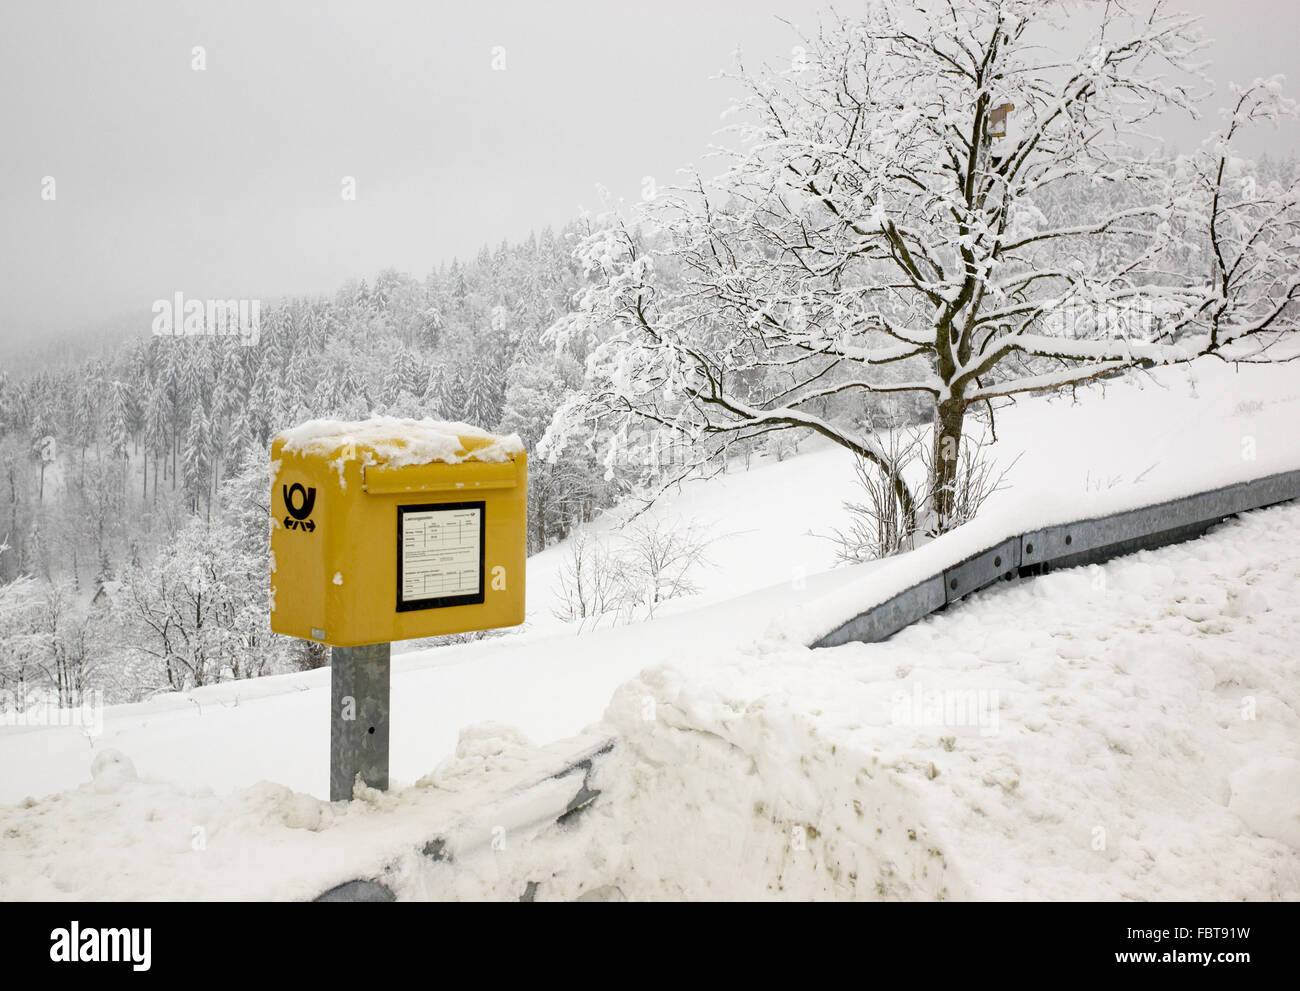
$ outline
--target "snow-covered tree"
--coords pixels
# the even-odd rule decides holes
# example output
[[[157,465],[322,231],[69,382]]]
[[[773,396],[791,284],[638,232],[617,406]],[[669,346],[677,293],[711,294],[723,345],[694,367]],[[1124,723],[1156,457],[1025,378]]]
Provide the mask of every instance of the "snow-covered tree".
[[[130,386],[120,380],[110,383],[106,428],[106,439],[109,451],[112,456],[124,460],[129,458],[132,427],[137,415],[135,411],[136,401]]]
[[[71,406],[69,422],[69,439],[79,454],[81,475],[84,479],[85,455],[86,449],[95,442],[98,426],[95,414],[94,392],[83,384],[77,390]]]
[[[593,508],[604,496],[603,472],[586,446],[574,443],[555,459],[538,458],[530,462],[528,493],[529,551],[534,552],[544,549],[552,537],[565,535],[573,525],[590,516]],[[529,452],[534,449],[555,412],[580,376],[575,362],[567,357],[529,351],[520,355],[506,374],[507,387],[499,430],[504,433],[517,433]]]
[[[221,516],[209,521],[199,517],[191,519],[153,563],[130,570],[117,596],[118,613],[134,632],[137,652],[151,660],[157,687],[178,690],[228,679],[252,677],[285,668],[292,642],[271,632],[269,622],[269,497],[265,490],[266,466],[256,463],[228,482],[223,495]]]
[[[91,626],[84,603],[80,602],[75,586],[71,583],[51,582],[45,585],[39,618],[39,626],[43,648],[39,666],[61,707],[81,704],[96,664],[91,639]]]
[[[1236,124],[1291,111],[1270,83],[1249,89],[1209,152],[1174,169],[1122,139],[1163,110],[1194,111],[1194,99],[1180,79],[1193,78],[1202,43],[1192,18],[1120,0],[1084,5],[1049,0],[892,0],[872,4],[864,17],[832,16],[815,35],[803,38],[795,65],[735,73],[743,92],[729,168],[715,181],[698,174],[644,206],[640,216],[593,223],[576,254],[597,284],[579,293],[578,310],[552,328],[559,345],[593,341],[587,390],[565,403],[542,446],[554,449],[596,419],[622,439],[631,421],[692,441],[704,456],[717,456],[723,439],[794,429],[820,433],[890,475],[911,518],[917,514],[913,496],[892,466],[869,414],[881,395],[920,396],[931,409],[934,451],[927,528],[947,529],[966,416],[993,398],[1072,385],[1140,365],[1182,362],[1209,353],[1231,360],[1256,360],[1296,325],[1296,188],[1228,189]],[[1107,315],[1102,326],[1142,329],[1097,335],[1095,320],[1061,330],[1060,314],[1070,308]],[[1213,251],[1215,273],[1167,264],[1173,252]],[[1108,187],[1114,196],[1079,197],[1063,221],[1047,205],[1087,186]],[[1086,23],[1092,32],[1082,45],[1069,42]],[[1129,312],[1151,317],[1142,321],[1109,319]],[[1052,54],[1072,43],[1072,57]]]
[[[501,393],[500,372],[496,363],[496,355],[488,353],[472,357],[463,367],[463,420],[478,427],[496,424],[501,414]]]
[[[448,370],[443,362],[436,360],[430,366],[421,397],[421,404],[427,415],[433,418],[447,420],[456,418],[450,413],[452,401],[449,395]]]
[[[40,629],[41,600],[39,584],[29,576],[20,576],[9,582],[0,582],[0,693],[7,693],[7,698],[0,697],[0,709],[6,708],[6,701],[21,709],[39,671],[38,665],[45,642]],[[11,550],[8,544],[0,541],[0,556]]]
[[[192,512],[198,512],[203,496],[209,492],[211,463],[210,452],[210,426],[202,406],[195,406],[185,436],[182,471],[185,492]]]
[[[143,440],[145,453],[143,486],[148,486],[148,456],[153,455],[154,461],[153,494],[157,499],[159,465],[165,465],[165,461],[170,431],[166,407],[166,397],[162,388],[155,388],[150,393],[144,415]]]

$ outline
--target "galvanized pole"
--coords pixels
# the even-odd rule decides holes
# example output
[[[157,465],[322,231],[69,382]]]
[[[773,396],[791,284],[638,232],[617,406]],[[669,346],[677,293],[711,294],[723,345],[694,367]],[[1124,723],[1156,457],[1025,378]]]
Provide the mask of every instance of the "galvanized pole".
[[[389,772],[390,643],[384,643],[347,648],[331,647],[331,705],[330,801],[351,800],[358,775],[365,785],[380,790],[388,789]]]

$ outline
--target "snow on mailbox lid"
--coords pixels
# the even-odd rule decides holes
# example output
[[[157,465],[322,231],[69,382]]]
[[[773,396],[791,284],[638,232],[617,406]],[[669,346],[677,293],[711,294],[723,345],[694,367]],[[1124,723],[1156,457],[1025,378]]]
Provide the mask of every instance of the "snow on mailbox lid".
[[[374,416],[364,421],[312,420],[278,434],[285,452],[325,456],[335,459],[346,452],[366,463],[394,468],[435,463],[457,464],[465,461],[506,462],[523,453],[523,446],[517,434],[496,435],[464,423],[408,419],[385,416]]]
[[[466,424],[376,416],[363,421],[313,420],[279,433],[272,444],[272,628],[279,632],[343,647],[513,625],[523,621],[524,593],[527,458],[518,435],[499,436]]]

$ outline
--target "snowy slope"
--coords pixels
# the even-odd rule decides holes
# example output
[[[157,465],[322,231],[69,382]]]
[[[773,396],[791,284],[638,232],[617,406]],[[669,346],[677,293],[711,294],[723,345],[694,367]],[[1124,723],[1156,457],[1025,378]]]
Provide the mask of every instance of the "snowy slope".
[[[974,602],[908,631],[888,644],[809,653],[798,644],[808,615],[825,613],[827,600],[852,610],[840,589],[877,580],[883,565],[831,570],[833,546],[814,534],[842,524],[841,500],[852,496],[852,466],[840,451],[826,448],[683,490],[654,509],[652,517],[696,520],[720,535],[709,551],[714,566],[698,575],[703,594],[646,623],[575,635],[551,616],[551,594],[565,548],[554,548],[529,560],[529,624],[524,632],[469,645],[403,654],[394,659],[392,765],[395,789],[419,780],[451,754],[462,728],[487,721],[513,726],[539,744],[573,735],[599,720],[618,689],[609,716],[635,744],[628,699],[660,698],[707,726],[728,713],[730,692],[746,698],[747,686],[783,685],[787,699],[765,687],[757,724],[749,720],[754,768],[768,768],[803,803],[832,802],[833,785],[823,798],[792,769],[823,761],[831,777],[846,769],[824,755],[825,747],[907,763],[916,745],[914,737],[885,730],[855,738],[853,726],[886,688],[860,695],[882,671],[925,670],[929,679],[964,670],[979,684],[1032,695],[1039,716],[1018,714],[1017,742],[1002,732],[973,763],[989,780],[1016,780],[990,768],[1031,764],[1041,772],[1097,745],[1096,726],[1085,741],[1064,736],[1038,760],[1032,725],[1047,710],[1070,713],[1073,697],[1113,697],[1103,689],[1114,662],[1103,638],[1110,626],[1127,623],[1124,599],[1092,600],[1080,658],[1059,654],[1051,626],[1064,620],[1053,610],[1030,622],[1056,600],[1065,575],[992,594],[997,608]],[[337,851],[366,846],[328,838],[340,812],[315,800],[327,793],[328,671],[212,687],[105,711],[104,734],[89,740],[74,728],[0,726],[0,803],[62,792],[48,801],[78,810],[85,829],[122,799],[115,788],[146,789],[155,816],[179,829],[185,819],[217,823],[243,845],[249,821],[291,847],[298,840],[279,831],[306,828],[326,854],[302,860],[303,865],[337,865]],[[1155,378],[1081,394],[1077,408],[1064,399],[1024,401],[998,415],[998,456],[1005,464],[1025,452],[987,512],[992,521],[1046,512],[1084,515],[1104,497],[1110,510],[1300,466],[1300,445],[1293,428],[1300,410],[1300,368],[1234,369],[1208,362],[1192,370],[1166,370]],[[1247,738],[1238,751],[1215,751],[1212,798],[1236,805],[1213,825],[1218,837],[1266,833],[1291,836],[1261,783],[1290,772],[1281,740]],[[60,830],[38,826],[51,804],[9,810],[1,827],[28,839],[0,850],[0,898],[82,893],[101,898],[116,890],[91,865],[49,890],[49,845],[68,842]],[[1169,687],[1180,698],[1247,674],[1286,711],[1298,711],[1293,664],[1238,669],[1259,643],[1220,638],[1221,656],[1206,662],[1206,629],[1187,634],[1169,663],[1191,672],[1192,684]],[[1185,712],[1188,727],[1165,726],[1160,744],[1185,821],[1209,800],[1187,777],[1219,720],[1205,699]],[[387,809],[398,814],[415,795],[418,811],[406,825],[415,833],[460,807],[487,758],[452,761],[456,785],[378,797],[368,811],[344,812],[347,822]],[[1214,559],[1190,577],[1201,599],[1215,586],[1254,585],[1262,568],[1294,596],[1300,581],[1293,558],[1270,562],[1254,560],[1221,574]],[[1200,621],[1179,612],[1188,590],[1164,580],[1134,587],[1132,600],[1172,615],[1175,623],[1210,623],[1228,600],[1207,599]],[[1158,662],[1172,641],[1152,618],[1137,619],[1126,634],[1124,667]],[[318,879],[267,870],[258,882],[227,877],[213,892],[300,895]],[[1016,893],[946,871],[884,893]],[[1254,632],[1285,646],[1297,634],[1274,589]],[[990,829],[1007,839],[1017,816],[1060,817],[1060,808],[994,805]],[[89,785],[91,760],[109,749],[123,753],[146,782],[118,781],[111,766]],[[916,809],[939,837],[971,831],[970,824],[943,805]],[[528,767],[538,754],[507,733],[489,761]],[[910,808],[916,783],[895,773],[876,801]],[[1279,530],[1251,545],[1257,559],[1283,538],[1297,544],[1296,520],[1273,511]],[[664,755],[734,779],[736,768],[670,745]],[[1242,848],[1279,861],[1285,878],[1294,867],[1285,850],[1250,840]],[[1279,894],[1258,872],[1247,870],[1240,890],[1255,898]],[[1118,792],[1098,795],[1094,819],[1138,814],[1120,811]],[[645,780],[646,791],[670,801],[673,791],[708,784]],[[1104,891],[1123,897],[1117,878],[1134,877],[1137,862],[1126,854]],[[633,863],[627,884],[645,897],[672,891],[650,886]],[[756,729],[770,722],[797,746],[776,745]],[[821,737],[809,729],[828,708],[839,721]],[[1158,699],[1128,713],[1131,735],[1143,713],[1162,713]],[[1023,647],[1025,660],[1012,683],[999,680]],[[199,894],[215,876],[198,870],[188,881]],[[619,690],[640,672],[667,664],[677,673],[648,675]],[[918,768],[942,770],[928,743]],[[181,857],[191,848],[187,834],[169,839]],[[654,722],[648,730],[650,754],[663,745]],[[1168,801],[1162,793],[1138,790],[1141,801]],[[1197,896],[1172,877],[1167,890]],[[627,815],[630,807],[611,802],[609,815]],[[862,855],[899,863],[891,851]],[[140,812],[133,802],[121,802],[122,816]],[[808,893],[833,893],[804,878]],[[1073,662],[1088,669],[1078,679],[1068,669]],[[1249,601],[1249,586],[1233,592]]]
[[[650,518],[695,520],[719,534],[697,579],[703,593],[694,600],[674,603],[651,624],[574,634],[551,615],[556,577],[566,549],[555,547],[529,560],[529,621],[524,632],[469,645],[398,655],[393,662],[392,769],[394,783],[413,782],[452,750],[461,727],[488,720],[514,725],[538,743],[572,735],[598,719],[614,689],[645,666],[668,661],[705,665],[731,647],[771,633],[774,618],[797,640],[810,615],[825,621],[825,602],[879,566],[835,569],[832,543],[818,536],[845,522],[840,502],[854,495],[852,465],[840,449],[823,447],[789,460],[687,486],[651,511]],[[1166,369],[1158,377],[1081,393],[1078,406],[1065,399],[1023,401],[999,415],[997,457],[1005,464],[1016,460],[1008,488],[994,496],[985,512],[990,522],[1020,517],[1051,496],[1053,511],[1086,514],[1104,495],[1113,509],[1126,501],[1137,504],[1300,466],[1300,441],[1292,425],[1300,418],[1300,366],[1232,368],[1208,361],[1188,370]],[[58,791],[86,781],[95,749],[116,748],[133,760],[141,774],[223,790],[268,779],[317,796],[327,796],[328,670],[215,686],[104,711],[104,734],[92,740],[70,727],[0,727],[0,803]],[[851,596],[837,607],[851,615],[856,600]]]
[[[529,879],[543,879],[543,897],[566,899],[613,888],[624,898],[1179,899],[1300,899],[1300,678],[1296,666],[1300,616],[1300,504],[1292,503],[1228,522],[1202,540],[1000,587],[911,627],[885,643],[820,650],[743,651],[710,667],[652,669],[618,690],[606,715],[621,744],[595,778],[603,793],[576,837],[560,832],[451,870],[419,861],[398,886],[414,894],[436,891],[467,898],[506,897]]]

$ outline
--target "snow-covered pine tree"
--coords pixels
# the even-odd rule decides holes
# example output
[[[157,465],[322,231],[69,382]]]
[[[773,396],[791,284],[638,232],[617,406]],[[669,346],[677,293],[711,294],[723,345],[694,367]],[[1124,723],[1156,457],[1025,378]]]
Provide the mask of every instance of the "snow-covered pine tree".
[[[418,397],[423,392],[424,376],[415,358],[407,348],[399,343],[395,348],[384,382],[381,394],[381,402],[385,412],[391,412],[402,403],[402,397],[406,397],[408,407],[412,397]],[[403,410],[401,415],[408,415],[408,411]]]
[[[441,360],[435,359],[430,364],[421,396],[421,402],[425,417],[443,420],[452,420],[458,418],[449,412],[450,402],[447,393],[447,374],[445,365]]]
[[[57,425],[54,404],[49,396],[41,396],[32,403],[30,435],[31,441],[29,450],[32,461],[38,466],[40,474],[38,493],[38,502],[44,502],[46,473],[53,464],[57,455]]]
[[[210,430],[208,419],[202,406],[196,404],[192,410],[189,425],[185,434],[182,471],[185,492],[192,514],[199,511],[203,497],[208,493],[210,480]]]
[[[136,401],[130,386],[120,380],[114,380],[110,387],[106,425],[106,441],[109,454],[113,457],[126,462],[130,455],[131,425],[136,419],[135,407]]]
[[[99,421],[95,415],[95,405],[89,389],[83,385],[73,392],[73,403],[72,414],[69,418],[69,438],[77,454],[79,478],[86,479],[86,449],[95,442],[95,433],[99,426]]]
[[[346,354],[334,362],[334,400],[338,416],[345,419],[356,419],[363,418],[371,412],[371,396],[363,376],[359,374],[352,357]]]
[[[501,415],[500,373],[492,355],[477,355],[471,359],[464,381],[464,421],[470,424],[488,428],[497,423]]]
[[[144,428],[144,448],[146,457],[151,454],[154,458],[153,489],[153,499],[157,499],[159,464],[165,464],[169,442],[169,421],[167,411],[167,400],[165,390],[160,383],[155,383],[148,396],[145,409]],[[148,485],[147,466],[143,484]]]

